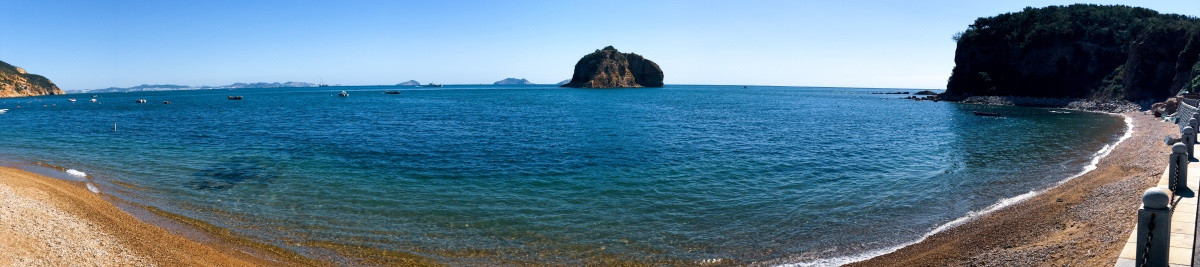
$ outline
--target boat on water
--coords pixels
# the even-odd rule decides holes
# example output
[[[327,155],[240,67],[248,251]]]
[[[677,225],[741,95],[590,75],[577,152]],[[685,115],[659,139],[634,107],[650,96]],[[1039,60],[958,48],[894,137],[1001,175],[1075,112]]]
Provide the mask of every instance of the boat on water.
[[[7,109],[0,109],[0,114],[3,114],[7,112],[9,110]]]
[[[74,98],[69,98],[68,100],[71,102],[75,102],[78,101]]]
[[[342,91],[337,95],[340,97],[348,97],[348,93],[346,91]]]
[[[138,99],[137,98],[136,103],[147,103],[147,100],[143,99]]]
[[[227,96],[227,99],[230,100],[242,100],[243,98],[243,96]]]
[[[441,87],[444,85],[440,84],[430,83],[429,84],[424,87]]]
[[[323,84],[319,84],[318,87],[328,87],[331,85]]]
[[[977,116],[996,117],[1001,117],[1002,115],[997,113],[993,113],[977,111],[972,111],[973,114]]]
[[[388,90],[390,91],[385,91],[385,94],[400,94],[400,91],[398,90]]]
[[[171,104],[171,102],[169,101],[163,101],[163,104]]]
[[[92,102],[97,102],[97,99],[93,98],[89,101]]]

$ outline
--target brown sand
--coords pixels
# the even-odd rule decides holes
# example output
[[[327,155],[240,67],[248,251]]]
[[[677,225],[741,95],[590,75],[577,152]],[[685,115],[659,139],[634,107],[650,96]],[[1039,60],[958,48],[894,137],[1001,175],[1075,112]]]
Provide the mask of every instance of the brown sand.
[[[1112,266],[1134,226],[1141,193],[1146,189],[1155,185],[1166,166],[1170,149],[1162,143],[1163,136],[1170,134],[1178,135],[1178,128],[1172,124],[1158,121],[1152,116],[1140,113],[1124,113],[1133,120],[1133,134],[1098,163],[1097,169],[1023,202],[1013,205],[959,226],[931,236],[923,241],[891,253],[851,265],[856,266]]]
[[[281,262],[271,261],[243,252],[239,248],[209,243],[203,244],[171,233],[164,229],[144,222],[122,211],[98,195],[87,190],[80,183],[54,179],[17,169],[0,167],[0,266],[179,266],[247,266],[313,264],[309,262],[285,261]],[[287,259],[287,257],[268,257],[276,259]]]

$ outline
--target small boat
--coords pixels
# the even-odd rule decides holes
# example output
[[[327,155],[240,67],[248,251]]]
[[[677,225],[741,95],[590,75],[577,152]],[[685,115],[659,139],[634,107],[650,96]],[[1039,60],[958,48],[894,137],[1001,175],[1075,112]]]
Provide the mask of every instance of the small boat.
[[[9,109],[0,109],[0,114],[2,114],[6,113]]]
[[[973,114],[977,116],[996,117],[1001,117],[1002,115],[997,113],[993,113],[977,111],[972,111]]]
[[[340,97],[348,97],[348,93],[346,91],[342,91],[337,95]]]
[[[136,102],[137,103],[141,104],[142,103],[147,103],[147,100],[143,99],[137,99]]]
[[[227,99],[230,100],[242,100],[243,98],[243,96],[227,96]]]
[[[322,84],[318,85],[318,87],[329,87],[330,85],[325,84]]]
[[[390,91],[385,91],[385,94],[400,94],[400,91],[396,90],[388,90]]]
[[[97,99],[93,98],[89,101],[92,102],[97,102]]]
[[[428,87],[442,87],[442,84],[429,83],[429,84],[425,86]]]
[[[71,102],[75,102],[78,101],[74,98],[69,98],[68,100]]]
[[[169,101],[163,101],[163,104],[171,104],[171,102]]]

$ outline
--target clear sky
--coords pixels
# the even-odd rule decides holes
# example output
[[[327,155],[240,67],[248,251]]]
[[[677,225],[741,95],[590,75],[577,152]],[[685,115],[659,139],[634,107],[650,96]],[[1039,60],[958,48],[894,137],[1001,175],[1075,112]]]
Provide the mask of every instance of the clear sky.
[[[50,1],[0,0],[0,59],[46,77],[68,90],[131,86],[145,84],[223,85],[235,82],[273,82],[296,81],[351,85],[392,84],[414,79],[424,83],[489,83],[508,77],[526,78],[535,83],[554,83],[570,78],[573,66],[581,56],[608,45],[645,56],[662,66],[667,84],[737,84],[866,87],[943,88],[953,66],[954,43],[951,37],[978,18],[1032,7],[1071,4],[1075,1],[861,1],[847,0],[815,1],[654,1],[158,1]],[[1136,5],[1167,13],[1200,16],[1200,4],[1193,0],[1095,1],[1090,3]]]

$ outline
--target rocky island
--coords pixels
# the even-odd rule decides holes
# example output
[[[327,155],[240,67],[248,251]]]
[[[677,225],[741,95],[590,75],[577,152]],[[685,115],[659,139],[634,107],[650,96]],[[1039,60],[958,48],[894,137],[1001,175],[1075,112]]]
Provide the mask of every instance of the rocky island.
[[[24,69],[14,66],[0,60],[0,97],[14,97],[63,94],[65,93],[48,79],[39,75],[27,73]]]
[[[528,81],[527,79],[507,78],[493,83],[493,85],[529,85],[534,83]]]
[[[1143,108],[1183,91],[1195,92],[1200,84],[1200,65],[1197,61],[1200,50],[1200,19],[1176,14],[1163,14],[1149,9],[1117,5],[1111,6],[1077,4],[1068,6],[1028,7],[1021,11],[978,19],[965,30],[954,37],[957,42],[954,67],[945,92],[938,97],[942,100],[1044,106],[1076,104],[1081,100],[1094,106],[1098,103],[1134,103]]]
[[[576,63],[572,80],[560,87],[587,88],[620,88],[643,87],[662,87],[664,74],[657,64],[637,54],[620,52],[611,45],[583,57]]]

